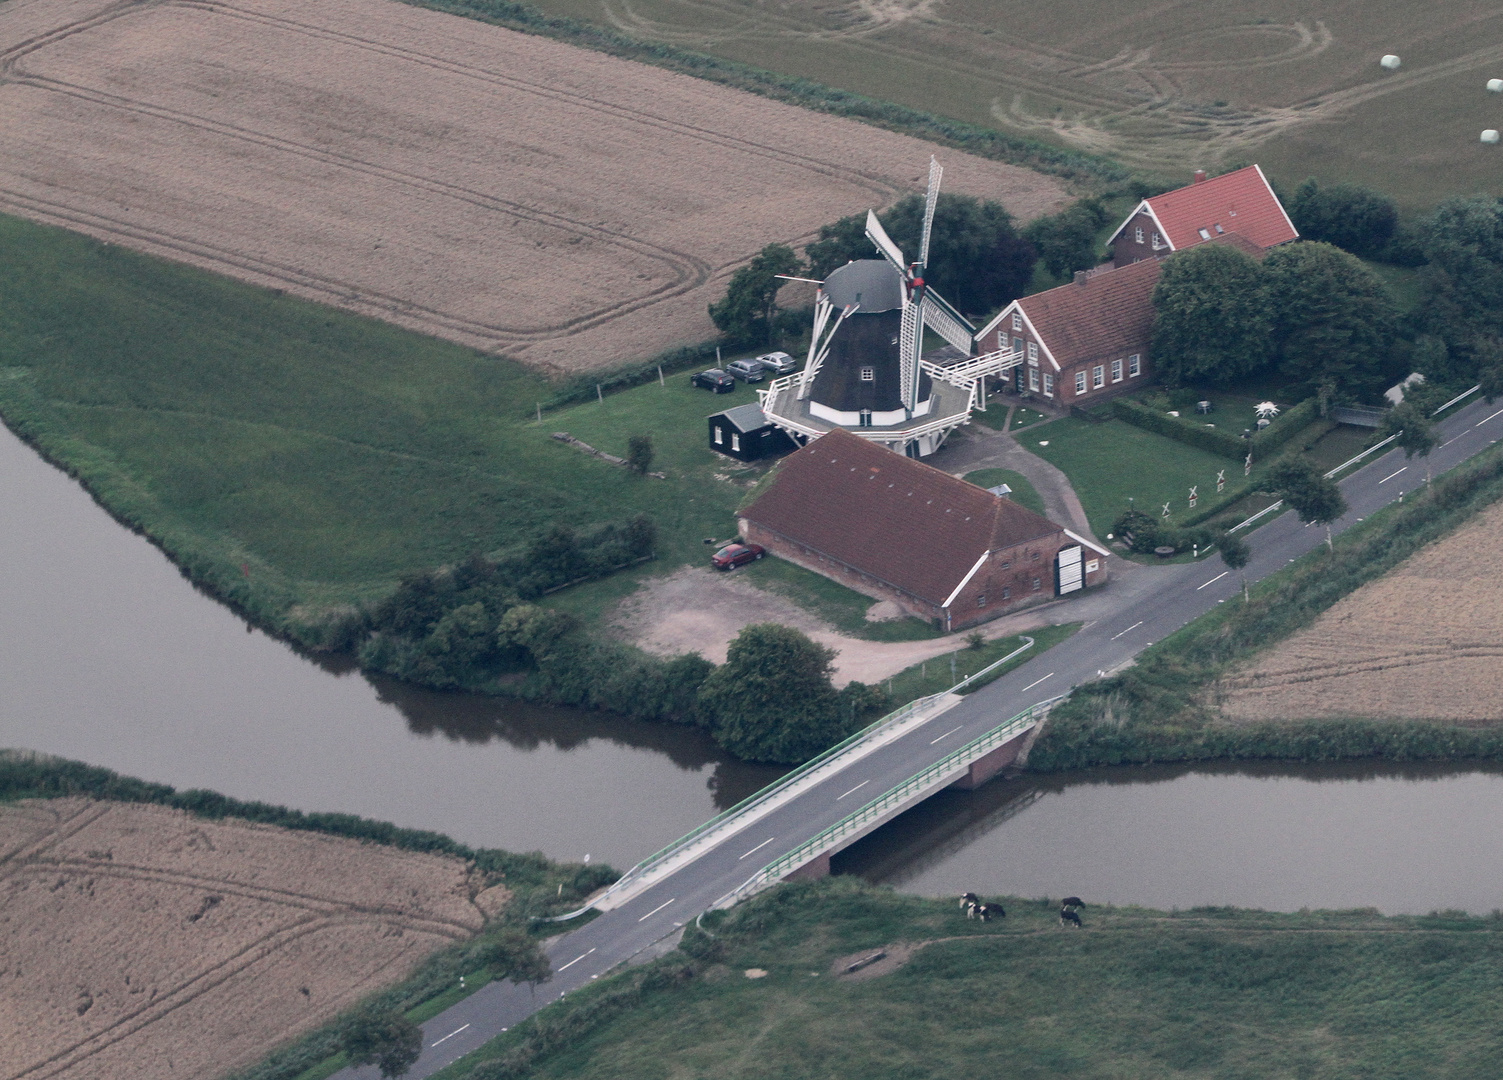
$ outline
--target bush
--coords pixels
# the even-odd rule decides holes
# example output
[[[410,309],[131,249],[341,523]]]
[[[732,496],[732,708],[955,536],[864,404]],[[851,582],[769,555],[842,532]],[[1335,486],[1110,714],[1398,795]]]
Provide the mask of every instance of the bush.
[[[355,1067],[377,1064],[383,1077],[396,1077],[405,1074],[417,1060],[422,1050],[422,1032],[418,1025],[395,1010],[366,1008],[358,1011],[345,1022],[340,1039],[340,1047]]]
[[[1323,188],[1313,179],[1307,179],[1286,202],[1286,210],[1303,240],[1327,242],[1362,258],[1379,259],[1388,253],[1398,228],[1398,212],[1392,200],[1373,190],[1350,184],[1337,184]]]

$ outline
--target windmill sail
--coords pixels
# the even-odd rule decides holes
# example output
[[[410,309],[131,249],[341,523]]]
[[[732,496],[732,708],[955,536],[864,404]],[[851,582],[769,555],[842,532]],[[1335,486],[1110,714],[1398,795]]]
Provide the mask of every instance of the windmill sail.
[[[974,344],[974,327],[937,293],[931,288],[926,288],[922,303],[923,321],[934,329],[950,344],[970,354]]]
[[[931,156],[920,249],[918,261],[921,271],[926,268],[930,244],[932,226],[943,170],[935,158]]]
[[[869,210],[866,225],[866,234],[882,254],[893,266],[901,272],[906,272],[906,266],[902,253],[888,235],[873,211]]]

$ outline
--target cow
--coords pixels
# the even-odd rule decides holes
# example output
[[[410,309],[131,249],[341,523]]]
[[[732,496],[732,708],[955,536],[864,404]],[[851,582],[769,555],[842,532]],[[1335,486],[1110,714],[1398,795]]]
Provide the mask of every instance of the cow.
[[[1087,905],[1079,897],[1071,896],[1065,898],[1061,901],[1062,907],[1071,908],[1082,908]]]
[[[977,916],[984,922],[988,921],[992,918],[1006,918],[1006,912],[1002,905],[995,903],[982,903],[977,908]]]
[[[1072,926],[1082,929],[1083,925],[1079,915],[1075,910],[1069,907],[1062,907],[1059,915],[1061,927]]]

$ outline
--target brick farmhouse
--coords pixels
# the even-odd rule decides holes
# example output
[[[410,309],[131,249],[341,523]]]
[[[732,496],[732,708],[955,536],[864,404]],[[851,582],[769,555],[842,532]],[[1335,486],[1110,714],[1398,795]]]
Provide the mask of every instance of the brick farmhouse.
[[[1106,550],[1016,503],[837,428],[781,461],[763,491],[737,515],[743,540],[876,599],[894,601],[904,611],[949,632],[1107,581]]]
[[[1024,363],[1012,370],[1015,388],[1060,406],[1084,404],[1133,389],[1152,377],[1152,359],[1149,347],[1154,319],[1152,296],[1164,256],[1204,243],[1225,243],[1260,259],[1270,247],[1299,237],[1260,170],[1256,165],[1208,180],[1200,173],[1191,185],[1142,202],[1114,234],[1115,263],[1076,274],[1072,283],[1013,301],[977,334],[978,352],[1009,350],[1025,353]]]

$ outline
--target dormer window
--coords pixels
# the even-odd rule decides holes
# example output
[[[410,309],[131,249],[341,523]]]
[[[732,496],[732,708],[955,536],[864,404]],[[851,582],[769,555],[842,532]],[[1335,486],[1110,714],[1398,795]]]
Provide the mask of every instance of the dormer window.
[[[864,382],[874,382],[875,373],[873,367],[864,367],[860,369],[860,380]]]

